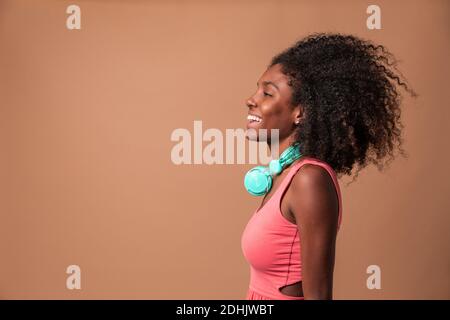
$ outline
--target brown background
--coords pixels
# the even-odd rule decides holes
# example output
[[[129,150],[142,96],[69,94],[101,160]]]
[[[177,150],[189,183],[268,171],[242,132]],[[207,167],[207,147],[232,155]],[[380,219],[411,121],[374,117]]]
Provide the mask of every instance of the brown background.
[[[415,100],[405,96],[403,108],[405,148],[410,158],[397,158],[383,174],[374,167],[366,168],[355,182],[347,187],[348,177],[340,181],[343,194],[343,224],[338,239],[335,275],[334,298],[389,299],[450,298],[449,227],[449,102],[448,75],[449,71],[450,1],[375,1],[382,9],[382,30],[369,31],[366,27],[368,1],[209,1],[1,1],[0,6],[0,182],[0,299],[49,298],[74,299],[82,298],[197,299],[240,299],[245,295],[249,278],[248,266],[241,252],[240,236],[249,218],[262,199],[248,196],[243,187],[243,175],[253,165],[173,165],[170,159],[170,135],[175,128],[193,129],[193,120],[203,120],[203,128],[244,128],[246,120],[245,99],[254,91],[256,82],[272,56],[309,32],[332,31],[355,34],[385,45],[401,60],[401,69],[420,96]],[[73,2],[81,7],[82,30],[66,30],[66,7]],[[76,264],[82,268],[82,290],[66,290],[66,266]],[[382,290],[368,290],[366,268],[372,264],[380,265]]]

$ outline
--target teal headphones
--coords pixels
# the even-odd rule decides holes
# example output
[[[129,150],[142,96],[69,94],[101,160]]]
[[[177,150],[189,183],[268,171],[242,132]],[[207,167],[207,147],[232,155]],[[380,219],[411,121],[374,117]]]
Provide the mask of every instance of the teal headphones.
[[[299,150],[299,143],[295,143],[288,147],[280,156],[279,160],[271,160],[268,166],[258,166],[251,169],[246,173],[244,180],[244,184],[247,191],[251,194],[255,196],[262,196],[266,194],[271,190],[272,184],[273,176],[281,173],[285,167],[289,165],[293,162],[298,159],[302,156]]]

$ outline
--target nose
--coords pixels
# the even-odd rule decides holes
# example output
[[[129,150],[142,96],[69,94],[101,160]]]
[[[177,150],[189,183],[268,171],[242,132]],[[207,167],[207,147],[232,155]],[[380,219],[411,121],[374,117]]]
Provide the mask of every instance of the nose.
[[[256,107],[256,103],[253,98],[253,96],[252,96],[246,100],[246,105],[248,108],[252,108]]]

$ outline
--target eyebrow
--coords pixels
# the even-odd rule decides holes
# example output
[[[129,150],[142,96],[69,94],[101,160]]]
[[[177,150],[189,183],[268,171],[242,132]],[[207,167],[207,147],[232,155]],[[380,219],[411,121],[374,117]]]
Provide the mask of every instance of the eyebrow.
[[[262,84],[265,85],[272,85],[278,90],[279,90],[278,86],[274,83],[270,81],[263,81]],[[256,84],[258,87],[258,82]]]

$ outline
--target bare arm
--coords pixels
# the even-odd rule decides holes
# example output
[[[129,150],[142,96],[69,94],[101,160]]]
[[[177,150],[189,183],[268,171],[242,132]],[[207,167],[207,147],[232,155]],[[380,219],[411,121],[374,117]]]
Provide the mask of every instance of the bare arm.
[[[322,167],[315,165],[305,164],[294,177],[291,184],[292,196],[290,203],[290,209],[295,217],[299,231],[301,247],[302,273],[302,279],[303,291],[305,299],[332,299],[334,262],[335,256],[335,245],[337,232],[338,216],[338,200],[332,179],[327,171]]]

